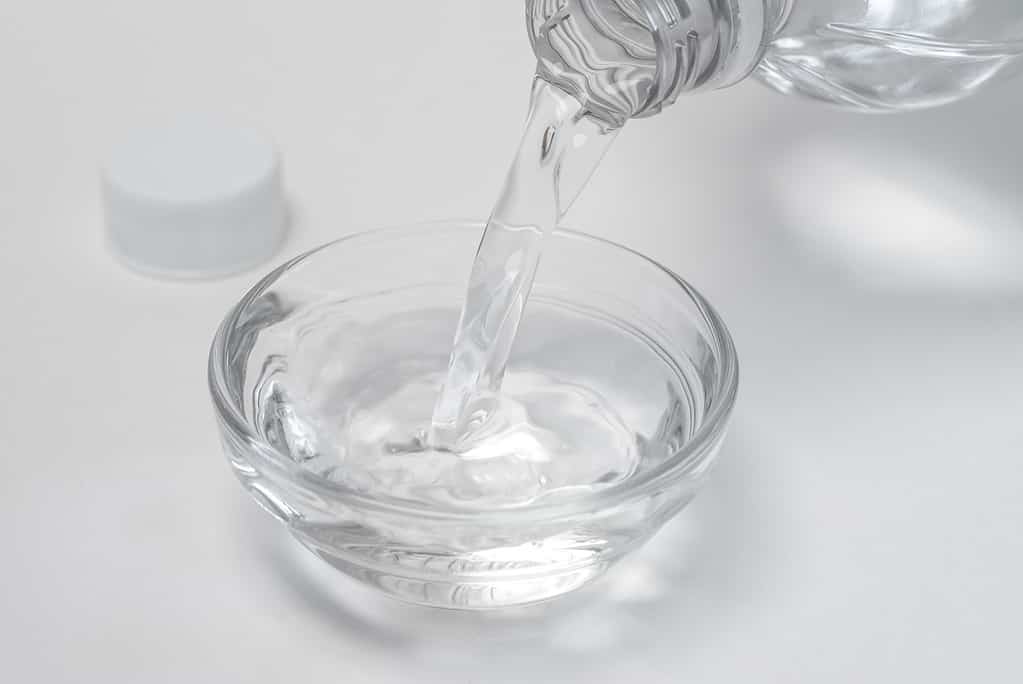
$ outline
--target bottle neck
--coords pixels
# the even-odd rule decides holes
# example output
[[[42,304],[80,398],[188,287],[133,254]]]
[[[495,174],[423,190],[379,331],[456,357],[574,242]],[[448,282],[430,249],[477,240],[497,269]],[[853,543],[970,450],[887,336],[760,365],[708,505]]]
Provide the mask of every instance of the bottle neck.
[[[750,74],[759,62],[769,38],[787,13],[792,0],[637,0],[650,23],[657,48],[657,72],[655,88],[643,109],[634,116],[648,116],[658,113],[684,93],[722,88],[735,84]]]
[[[537,76],[571,94],[584,105],[585,111],[611,129],[621,126],[629,118],[654,115],[686,92],[725,87],[742,79],[755,68],[769,39],[794,0],[526,0],[527,29],[538,61]]]

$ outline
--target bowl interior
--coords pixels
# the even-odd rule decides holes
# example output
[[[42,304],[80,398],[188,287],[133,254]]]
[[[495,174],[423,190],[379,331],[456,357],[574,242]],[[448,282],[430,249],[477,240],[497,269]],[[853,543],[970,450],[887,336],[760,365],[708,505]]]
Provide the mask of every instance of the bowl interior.
[[[548,237],[542,263],[512,355],[502,394],[507,395],[509,420],[529,425],[528,435],[519,429],[501,448],[467,460],[450,455],[410,458],[400,450],[429,424],[432,403],[445,376],[448,355],[481,225],[446,223],[372,232],[337,241],[286,264],[255,286],[228,319],[214,348],[214,392],[236,431],[266,457],[299,470],[307,481],[323,484],[328,491],[424,510],[480,511],[543,507],[627,492],[663,478],[698,474],[711,458],[734,399],[736,376],[734,350],[720,319],[694,290],[659,265],[620,246],[564,230]],[[527,439],[539,440],[550,457],[540,465]]]

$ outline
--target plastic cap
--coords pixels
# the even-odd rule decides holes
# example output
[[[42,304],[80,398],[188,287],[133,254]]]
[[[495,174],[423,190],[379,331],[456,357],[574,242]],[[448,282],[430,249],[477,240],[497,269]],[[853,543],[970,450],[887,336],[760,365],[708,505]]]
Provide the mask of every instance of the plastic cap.
[[[212,277],[244,270],[269,258],[283,239],[286,217],[279,157],[273,144],[256,130],[228,125],[212,119],[192,117],[163,126],[140,130],[127,137],[109,156],[102,179],[107,231],[112,249],[129,265],[148,274],[169,277]]]

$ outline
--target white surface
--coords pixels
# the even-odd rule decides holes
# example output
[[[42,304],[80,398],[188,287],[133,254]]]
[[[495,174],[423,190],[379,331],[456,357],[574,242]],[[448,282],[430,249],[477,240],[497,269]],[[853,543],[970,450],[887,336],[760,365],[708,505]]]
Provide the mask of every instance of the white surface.
[[[716,303],[735,334],[744,373],[735,424],[713,483],[655,545],[592,593],[532,619],[481,622],[380,604],[306,560],[275,524],[248,501],[221,458],[205,387],[206,347],[222,314],[264,268],[220,282],[166,283],[143,279],[115,264],[105,250],[94,178],[106,145],[133,123],[196,100],[272,130],[285,155],[297,223],[280,258],[357,229],[420,219],[486,215],[516,141],[532,68],[517,1],[294,4],[267,1],[71,3],[42,0],[0,6],[0,79],[5,91],[0,147],[0,274],[5,293],[0,513],[6,529],[0,559],[0,672],[4,681],[378,681],[814,682],[1020,680],[1018,617],[1023,606],[1023,419],[1023,270],[1021,83],[999,88],[966,105],[899,117],[860,117],[784,100],[750,84],[685,102],[624,132],[569,222],[654,255],[684,274]]]
[[[138,128],[116,145],[108,156],[101,173],[104,213],[111,249],[126,262],[141,271],[174,276],[206,277],[238,272],[262,262],[282,243],[286,214],[279,159],[273,144],[256,129],[224,121],[212,115],[180,114],[161,124]]]

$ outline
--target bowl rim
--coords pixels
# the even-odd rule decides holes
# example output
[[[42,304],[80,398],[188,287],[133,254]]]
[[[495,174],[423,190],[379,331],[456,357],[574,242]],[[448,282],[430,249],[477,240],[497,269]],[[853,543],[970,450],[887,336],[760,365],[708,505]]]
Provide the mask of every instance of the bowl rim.
[[[271,475],[307,490],[324,500],[365,511],[437,520],[497,524],[504,522],[550,520],[596,513],[640,499],[672,486],[700,467],[713,452],[723,437],[737,397],[739,374],[737,354],[731,335],[718,313],[696,289],[673,271],[651,258],[627,246],[580,231],[558,227],[553,234],[589,242],[640,259],[669,277],[701,313],[717,348],[718,374],[713,401],[693,437],[655,467],[603,489],[558,500],[505,508],[471,509],[426,504],[408,500],[371,495],[317,475],[280,453],[254,430],[229,391],[225,369],[229,333],[252,302],[288,272],[319,253],[341,244],[372,238],[396,237],[421,230],[483,230],[485,223],[477,220],[451,219],[416,223],[359,231],[308,250],[286,261],[263,277],[230,309],[218,327],[210,348],[208,359],[208,386],[220,426],[247,447],[246,460],[261,475]]]

